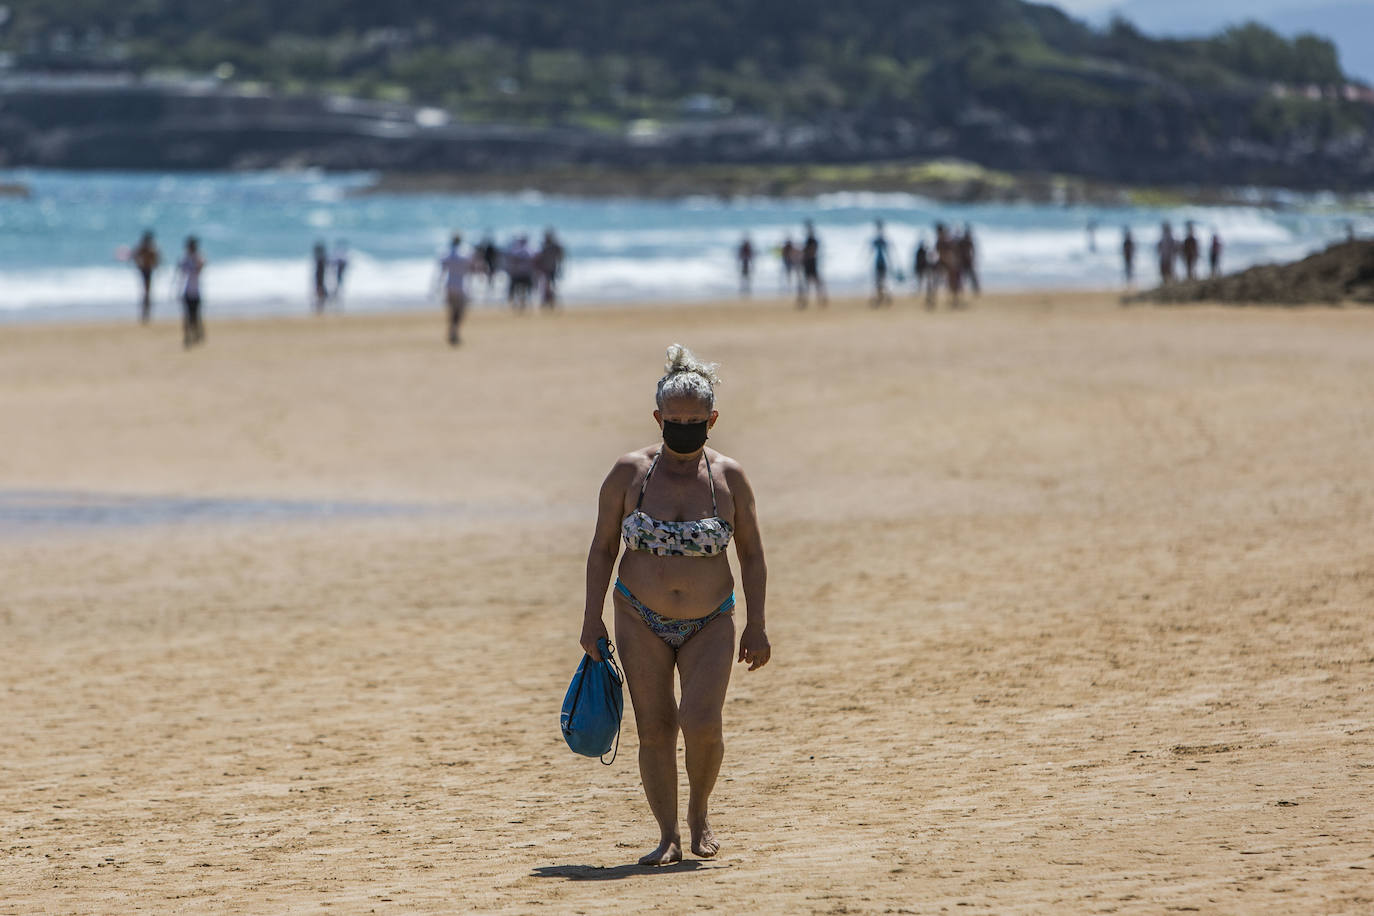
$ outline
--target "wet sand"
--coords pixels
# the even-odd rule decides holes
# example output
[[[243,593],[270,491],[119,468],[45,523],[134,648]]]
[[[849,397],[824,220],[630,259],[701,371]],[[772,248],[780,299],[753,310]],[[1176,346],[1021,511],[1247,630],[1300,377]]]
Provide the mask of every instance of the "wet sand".
[[[222,913],[682,912],[707,908],[750,913],[1369,912],[1374,898],[1374,311],[1120,308],[1105,294],[990,296],[969,312],[928,314],[907,301],[881,313],[850,301],[800,314],[781,302],[525,316],[478,312],[454,353],[437,314],[208,322],[207,348],[183,354],[175,324],[0,328],[0,494],[162,507],[112,525],[0,516],[0,914],[121,912]],[[656,838],[637,780],[632,719],[613,767],[571,755],[557,732],[557,710],[576,661],[584,557],[599,482],[617,454],[652,440],[651,399],[665,345],[677,339],[724,365],[715,446],[741,460],[756,486],[769,556],[772,665],[734,678],[726,709],[727,758],[713,806],[721,856],[655,872],[630,865]],[[382,506],[376,513],[176,511],[205,497],[227,506]]]

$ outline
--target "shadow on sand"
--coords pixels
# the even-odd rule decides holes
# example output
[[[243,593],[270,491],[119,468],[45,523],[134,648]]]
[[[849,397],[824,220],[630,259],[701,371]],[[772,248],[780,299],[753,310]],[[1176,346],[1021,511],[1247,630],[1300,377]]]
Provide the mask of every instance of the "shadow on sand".
[[[636,864],[629,864],[607,867],[587,865],[557,865],[536,867],[531,873],[531,877],[552,878],[560,878],[573,881],[601,881],[620,880],[633,877],[666,874],[673,874],[701,870],[709,870],[722,867],[718,865],[709,865],[697,860],[685,860],[678,863],[662,866],[644,866]]]

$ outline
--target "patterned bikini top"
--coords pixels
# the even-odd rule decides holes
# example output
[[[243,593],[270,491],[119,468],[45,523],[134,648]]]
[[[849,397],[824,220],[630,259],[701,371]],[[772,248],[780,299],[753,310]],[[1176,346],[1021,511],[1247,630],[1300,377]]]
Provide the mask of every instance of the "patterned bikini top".
[[[706,463],[712,498],[712,517],[697,520],[677,521],[663,521],[652,518],[641,509],[647,484],[661,455],[661,449],[655,456],[642,484],[636,509],[623,519],[622,532],[626,546],[631,550],[646,551],[658,556],[710,557],[723,554],[733,534],[729,523],[718,517],[715,489],[708,457]]]

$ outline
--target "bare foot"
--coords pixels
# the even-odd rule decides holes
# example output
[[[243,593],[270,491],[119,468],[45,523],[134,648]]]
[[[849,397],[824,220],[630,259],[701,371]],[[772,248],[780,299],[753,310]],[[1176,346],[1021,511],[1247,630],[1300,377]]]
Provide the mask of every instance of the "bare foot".
[[[693,827],[691,831],[691,849],[694,854],[702,858],[710,858],[715,856],[721,847],[708,824],[702,823],[700,828]]]
[[[651,866],[659,866],[677,863],[682,860],[680,837],[675,836],[662,841],[656,849],[638,860],[638,865]]]

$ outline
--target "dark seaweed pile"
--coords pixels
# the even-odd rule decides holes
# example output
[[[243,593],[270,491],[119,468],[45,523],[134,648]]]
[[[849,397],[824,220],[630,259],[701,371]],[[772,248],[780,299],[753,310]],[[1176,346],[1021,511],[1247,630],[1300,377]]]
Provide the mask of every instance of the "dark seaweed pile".
[[[1241,272],[1212,279],[1179,282],[1123,298],[1123,303],[1149,302],[1163,304],[1186,304],[1204,302],[1268,305],[1334,304],[1347,303],[1374,305],[1374,240],[1353,240],[1337,244],[1297,262],[1256,266]]]

